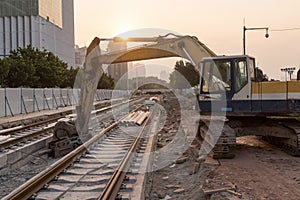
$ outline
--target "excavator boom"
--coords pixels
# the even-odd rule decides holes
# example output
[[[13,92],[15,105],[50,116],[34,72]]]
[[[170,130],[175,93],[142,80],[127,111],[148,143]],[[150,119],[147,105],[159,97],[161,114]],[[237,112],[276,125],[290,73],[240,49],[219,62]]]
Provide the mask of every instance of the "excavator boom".
[[[296,120],[286,119],[274,120],[271,116],[277,115],[284,116],[299,116],[300,110],[300,81],[279,82],[281,81],[262,82],[259,78],[255,63],[255,59],[246,55],[224,56],[218,56],[195,37],[189,36],[180,36],[172,34],[149,38],[133,38],[123,39],[118,37],[107,39],[101,39],[96,37],[88,47],[80,84],[80,97],[79,104],[76,108],[77,115],[76,124],[77,133],[72,133],[75,131],[74,124],[58,124],[54,131],[54,135],[58,136],[56,141],[52,141],[53,147],[53,152],[60,152],[62,147],[67,149],[59,144],[66,144],[69,151],[72,147],[70,141],[80,138],[82,142],[90,138],[89,129],[89,124],[91,112],[98,83],[103,73],[102,65],[106,65],[127,62],[172,57],[180,57],[186,59],[199,69],[200,74],[199,93],[198,99],[201,115],[205,114],[210,115],[208,119],[204,118],[200,119],[200,131],[202,138],[206,138],[206,133],[210,134],[208,130],[212,121],[218,121],[218,118],[214,119],[211,116],[220,114],[227,117],[222,133],[217,142],[211,137],[214,140],[206,142],[213,148],[213,152],[216,158],[231,157],[229,150],[231,145],[235,145],[237,134],[244,135],[260,135],[277,144],[279,144],[285,149],[295,155],[300,156],[300,123]],[[101,51],[100,46],[101,41],[124,42],[137,42],[144,45],[118,51],[109,52]],[[60,141],[59,136],[64,132],[68,132],[69,137]]]
[[[186,36],[177,36],[173,38],[169,38],[165,36],[158,36],[160,37],[148,38],[127,38],[129,39],[113,38],[109,40],[115,42],[148,42],[151,44],[148,44],[129,49],[104,54],[99,57],[100,61],[99,62],[103,64],[112,64],[125,62],[154,59],[169,57],[180,57],[185,58],[189,60],[196,66],[201,61],[203,57],[213,57],[217,55],[205,45],[199,41],[196,37]],[[94,39],[100,41],[102,39]],[[103,39],[108,40],[110,39]]]
[[[81,85],[81,89],[79,106],[77,106],[77,115],[78,123],[77,129],[80,134],[88,134],[88,124],[95,93],[97,85],[103,73],[102,64],[111,64],[134,61],[154,59],[170,57],[181,57],[188,60],[196,67],[200,66],[201,60],[205,57],[213,57],[217,55],[205,45],[199,41],[196,37],[186,36],[180,36],[172,34],[166,34],[168,35],[149,38],[129,38],[125,40],[121,38],[101,39],[96,37],[88,47],[84,69],[84,78]],[[110,52],[101,54],[100,48],[99,46],[101,41],[106,41],[109,40],[115,42],[148,42],[148,44],[120,51]]]

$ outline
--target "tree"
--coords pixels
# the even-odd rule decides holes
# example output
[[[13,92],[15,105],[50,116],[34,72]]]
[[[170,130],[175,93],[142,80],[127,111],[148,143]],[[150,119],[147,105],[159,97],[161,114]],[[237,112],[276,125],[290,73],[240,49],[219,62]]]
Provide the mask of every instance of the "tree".
[[[263,71],[258,67],[256,67],[255,69],[257,76],[256,74],[257,78],[257,81],[263,81],[261,82],[268,81],[268,79],[269,79],[267,75],[263,73]]]
[[[98,84],[97,88],[100,89],[113,89],[114,87],[114,79],[110,77],[107,73],[103,73],[103,74],[98,83]]]
[[[1,60],[0,58],[0,87],[4,87],[6,86],[5,81],[9,73],[9,67],[5,62],[5,60]]]
[[[19,86],[29,87],[35,83],[38,79],[39,78],[35,76],[35,71],[36,67],[33,65],[37,64],[34,62],[33,55],[33,48],[29,47],[27,49],[23,49],[19,48],[16,50],[11,51],[11,53],[9,57],[4,58],[3,67],[7,67],[9,70],[8,74],[4,81],[5,85],[9,87],[21,87]]]
[[[170,85],[176,88],[180,89],[187,88],[195,86],[199,84],[199,72],[192,64],[188,62],[185,62],[182,60],[178,61],[176,61],[175,67],[175,71],[171,73],[169,78],[170,82]]]
[[[66,77],[64,83],[63,82],[62,87],[67,88],[67,87],[72,88],[74,87],[75,80],[77,75],[79,71],[79,68],[74,69],[72,66],[70,69],[66,71]]]
[[[36,65],[36,76],[40,78],[39,79],[33,86],[34,87],[61,87],[66,80],[67,78],[68,67],[66,63],[62,61],[56,56],[53,53],[44,51],[37,60],[41,60],[43,64]]]
[[[0,62],[0,70],[1,74],[0,79],[2,86],[13,87],[58,87],[62,86],[65,81],[66,77],[67,68],[67,64],[59,59],[59,58],[52,53],[45,50],[41,51],[29,45],[25,48],[20,48],[11,51],[11,54]]]

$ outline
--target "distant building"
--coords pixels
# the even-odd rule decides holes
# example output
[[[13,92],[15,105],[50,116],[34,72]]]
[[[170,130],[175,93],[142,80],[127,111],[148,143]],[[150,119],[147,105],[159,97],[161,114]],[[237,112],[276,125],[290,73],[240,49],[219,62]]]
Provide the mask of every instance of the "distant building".
[[[23,48],[29,45],[31,45],[41,50],[47,50],[54,53],[56,55],[62,60],[68,63],[69,66],[75,66],[74,34],[74,4],[73,0],[0,0],[0,58],[2,58],[9,55],[11,50],[16,49],[19,47]]]
[[[83,67],[83,64],[85,59],[87,47],[79,47],[77,44],[75,47],[75,66],[76,68],[81,67]]]
[[[144,64],[138,63],[132,64],[134,63],[130,62],[128,64],[128,78],[131,79],[138,77],[145,77],[146,75],[146,69]]]
[[[146,69],[144,64],[138,63],[136,65],[135,63],[133,70],[135,71],[136,77],[145,77],[146,75]]]
[[[127,62],[123,62],[125,63],[111,64],[108,67],[108,74],[116,81],[118,81],[123,75],[127,76],[128,68],[128,64]],[[125,42],[110,42],[108,43],[108,47],[107,49],[108,53],[121,51],[127,49],[127,46]],[[126,80],[129,77],[125,77]]]
[[[135,82],[136,87],[140,87],[139,86],[144,84],[145,76],[146,76],[146,72],[145,65],[140,63],[136,63],[133,67],[129,74],[136,83]]]
[[[160,73],[160,79],[163,80],[168,81],[169,79],[169,74],[164,70],[163,69]]]

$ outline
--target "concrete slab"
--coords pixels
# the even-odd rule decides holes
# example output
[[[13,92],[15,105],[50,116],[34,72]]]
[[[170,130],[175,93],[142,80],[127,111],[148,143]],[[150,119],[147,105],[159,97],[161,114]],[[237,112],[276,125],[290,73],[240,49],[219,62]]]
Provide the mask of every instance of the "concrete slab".
[[[15,150],[11,150],[7,155],[7,160],[8,164],[12,164],[22,159],[22,151],[19,149]]]
[[[12,137],[10,135],[4,136],[0,135],[0,142],[3,142],[9,139],[10,138]]]
[[[7,165],[7,155],[5,154],[0,154],[0,169]]]
[[[104,183],[108,182],[108,180],[112,177],[108,175],[101,176],[89,175],[60,175],[57,181],[74,182],[76,182],[80,180],[81,183],[89,183],[89,182],[93,183],[97,182],[98,183]]]
[[[79,181],[78,185],[77,185],[73,187],[72,186],[72,191],[79,192],[98,191],[103,191],[104,187],[105,189],[106,183],[104,184],[99,184],[97,183],[93,185],[92,184],[92,183],[81,185]]]
[[[51,191],[52,192],[46,191],[40,191],[36,197],[35,198],[35,199],[42,200],[56,199],[57,198],[64,192],[60,191],[62,192],[55,191],[57,192]],[[84,199],[83,197],[82,199]],[[74,198],[73,200],[75,200]]]
[[[39,150],[45,148],[47,143],[52,139],[52,135],[48,135],[50,136],[40,139],[36,140],[35,142],[29,143],[19,147],[17,147],[13,150],[10,150],[1,154],[0,155],[0,175],[4,175],[8,173],[13,170],[16,170],[20,168],[30,161],[35,157]]]
[[[10,168],[8,167],[4,167],[0,169],[0,176],[9,174],[10,172]]]
[[[95,169],[100,168],[104,166],[106,166],[102,163],[95,163],[91,164],[87,163],[76,163],[72,166],[75,167],[80,168],[91,169]]]
[[[76,191],[72,192],[69,192],[65,194],[61,197],[58,199],[70,199],[75,200],[92,199],[97,199],[97,198],[99,195],[99,191]],[[57,199],[52,197],[54,196],[49,195],[47,196],[51,198],[45,198],[48,199]]]

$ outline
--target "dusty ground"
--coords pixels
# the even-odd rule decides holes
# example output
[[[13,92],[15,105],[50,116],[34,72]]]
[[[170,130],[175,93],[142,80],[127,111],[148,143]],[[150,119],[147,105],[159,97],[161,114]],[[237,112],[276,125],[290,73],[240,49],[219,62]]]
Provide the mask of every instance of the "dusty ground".
[[[146,199],[190,199],[198,199],[203,196],[201,189],[199,186],[203,184],[205,179],[203,167],[204,165],[199,163],[197,160],[198,156],[198,149],[200,146],[200,141],[194,140],[189,149],[176,161],[161,169],[153,173],[149,173],[148,179],[149,183],[146,189]],[[177,133],[178,128],[180,121],[181,114],[178,110],[178,104],[177,99],[172,96],[166,96],[165,101],[161,101],[160,104],[164,107],[167,114],[166,118],[166,122],[163,124],[164,126],[158,134],[158,138],[157,149],[165,147],[168,143],[172,141]],[[158,165],[165,160],[169,159],[163,155],[158,155],[164,157],[159,159],[155,160],[155,165]],[[172,151],[176,151],[175,147]]]
[[[49,156],[40,156],[42,157],[37,157],[30,162],[25,165],[17,170],[16,170],[11,173],[7,175],[0,176],[0,199],[1,199],[8,194],[34,176],[42,171],[57,160],[58,159],[54,159],[47,157]]]
[[[188,159],[184,163],[178,164],[175,163],[164,168],[149,175],[149,187],[147,192],[146,199],[179,199],[177,200],[186,199],[195,200],[199,199],[203,199],[203,193],[200,187],[203,183],[205,179],[204,173],[203,164],[200,166],[200,170],[197,170],[195,174],[194,171],[197,155],[193,148],[190,148],[182,157],[188,156]]]
[[[150,200],[163,199],[189,199],[193,200],[204,199],[212,199],[216,200],[227,199],[233,200],[234,199],[261,200],[265,199],[276,200],[296,200],[300,199],[300,158],[291,156],[285,153],[276,147],[265,142],[254,136],[237,138],[237,145],[233,152],[235,155],[235,159],[226,159],[214,160],[209,157],[204,160],[198,159],[198,150],[202,141],[195,140],[181,158],[187,158],[180,162],[175,162],[159,170],[149,174],[148,183],[146,191],[146,199]],[[158,133],[158,143],[157,148],[162,148],[173,139],[175,133],[169,128],[171,123],[173,127],[178,127],[178,120],[179,114],[171,106],[176,106],[176,102],[172,103],[169,99],[167,105],[161,104],[167,109],[168,117],[164,128]],[[204,195],[206,191],[232,187],[237,194],[231,194],[226,191],[213,193],[212,195]]]
[[[208,185],[212,185],[228,181],[237,185],[237,191],[243,195],[242,199],[283,199],[281,200],[292,199],[296,200],[300,198],[300,158],[290,156],[283,152],[279,149],[264,142],[253,136],[238,138],[238,145],[235,152],[236,157],[231,160],[220,160],[221,166],[213,168],[210,174],[212,176],[207,181]],[[228,195],[224,193],[222,195],[214,195],[211,199],[223,199]]]
[[[222,159],[217,161],[207,158],[205,162],[201,162],[199,171],[195,174],[192,173],[195,161],[195,151],[193,152],[192,148],[185,154],[190,156],[187,161],[181,164],[175,164],[158,171],[150,175],[150,181],[152,185],[148,195],[148,199],[232,199],[269,199],[296,200],[300,199],[300,158],[290,156],[283,152],[279,149],[264,142],[254,136],[238,138],[238,144],[234,152],[236,156],[234,159]],[[235,184],[237,192],[243,196],[240,198],[227,192],[223,192],[215,193],[210,196],[204,196],[203,190],[218,189],[222,188],[233,187]]]

